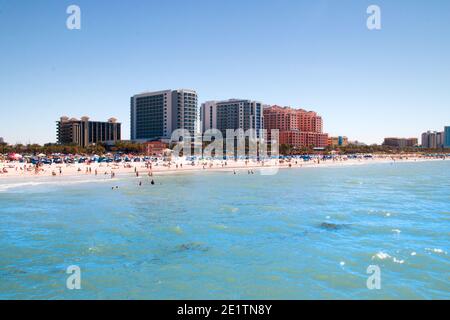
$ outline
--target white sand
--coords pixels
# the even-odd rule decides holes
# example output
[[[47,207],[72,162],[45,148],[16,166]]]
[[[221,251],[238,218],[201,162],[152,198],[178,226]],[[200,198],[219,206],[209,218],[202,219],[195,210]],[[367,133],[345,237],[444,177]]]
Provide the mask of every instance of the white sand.
[[[115,176],[136,175],[136,170],[140,176],[165,174],[216,171],[220,170],[235,171],[245,171],[249,170],[258,171],[268,174],[276,173],[276,169],[301,168],[330,167],[349,166],[379,163],[439,161],[444,160],[415,155],[411,155],[383,156],[385,155],[366,159],[346,159],[321,161],[313,160],[305,162],[301,159],[298,160],[294,159],[289,162],[285,161],[273,160],[262,162],[257,162],[252,160],[226,161],[217,160],[211,161],[195,161],[194,165],[190,162],[180,159],[169,162],[158,161],[157,164],[152,163],[152,168],[146,167],[146,162],[110,163],[70,164],[60,164],[42,165],[37,172],[33,164],[25,164],[17,162],[0,162],[0,181],[5,177],[18,177],[29,178],[59,176],[71,177],[76,176],[94,176],[97,170],[97,176],[106,176],[111,177],[113,172]],[[3,173],[3,167],[7,171]]]

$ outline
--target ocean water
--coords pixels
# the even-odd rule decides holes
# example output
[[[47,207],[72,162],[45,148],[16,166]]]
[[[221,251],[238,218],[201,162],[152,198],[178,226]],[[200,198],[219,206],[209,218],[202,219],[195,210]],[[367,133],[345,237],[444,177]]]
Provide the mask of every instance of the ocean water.
[[[421,163],[373,164],[353,167],[284,169],[274,176],[250,175],[245,172],[217,172],[155,177],[156,184],[152,186],[147,178],[120,177],[113,180],[105,178],[37,179],[31,181],[0,179],[0,299],[426,299],[450,299],[450,161]],[[67,266],[78,265],[81,271],[81,290],[70,290],[66,288]],[[372,265],[379,266],[381,289],[369,290],[367,286],[367,268]]]

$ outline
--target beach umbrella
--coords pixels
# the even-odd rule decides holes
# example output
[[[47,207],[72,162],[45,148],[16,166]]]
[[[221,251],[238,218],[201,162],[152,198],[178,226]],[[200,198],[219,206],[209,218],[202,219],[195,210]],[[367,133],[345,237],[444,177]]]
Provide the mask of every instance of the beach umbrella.
[[[39,157],[45,157],[46,155],[42,153],[37,156]]]
[[[16,153],[12,153],[8,155],[8,157],[9,159],[15,161],[13,160],[18,160],[22,158],[22,155]]]

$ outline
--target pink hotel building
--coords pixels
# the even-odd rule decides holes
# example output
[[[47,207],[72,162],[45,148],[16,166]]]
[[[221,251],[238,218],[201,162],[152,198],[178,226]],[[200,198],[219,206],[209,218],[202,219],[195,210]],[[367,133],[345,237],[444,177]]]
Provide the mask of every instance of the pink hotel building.
[[[295,147],[317,147],[322,148],[328,146],[328,134],[323,133],[323,120],[316,112],[286,107],[275,106],[264,108],[264,128],[267,129],[269,135],[271,129],[279,129],[279,143],[291,145]]]

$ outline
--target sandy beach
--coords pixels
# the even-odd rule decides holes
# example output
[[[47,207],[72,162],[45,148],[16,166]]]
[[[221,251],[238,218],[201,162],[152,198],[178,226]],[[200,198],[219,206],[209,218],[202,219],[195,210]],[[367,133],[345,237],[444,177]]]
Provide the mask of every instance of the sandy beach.
[[[137,162],[105,163],[99,163],[95,162],[87,163],[61,164],[42,164],[37,169],[35,165],[28,163],[10,162],[8,161],[0,162],[0,180],[7,177],[12,178],[21,178],[25,179],[30,178],[59,176],[59,177],[87,176],[96,176],[112,178],[119,176],[149,176],[167,174],[219,171],[243,172],[251,174],[256,173],[264,174],[268,175],[275,174],[277,169],[302,168],[333,167],[351,166],[382,163],[437,161],[442,161],[447,159],[428,157],[417,155],[399,155],[395,156],[375,155],[371,158],[360,157],[356,159],[344,157],[325,160],[313,159],[306,162],[302,159],[280,160],[275,159],[263,161],[249,160],[208,160],[189,161],[180,158],[171,161]]]

